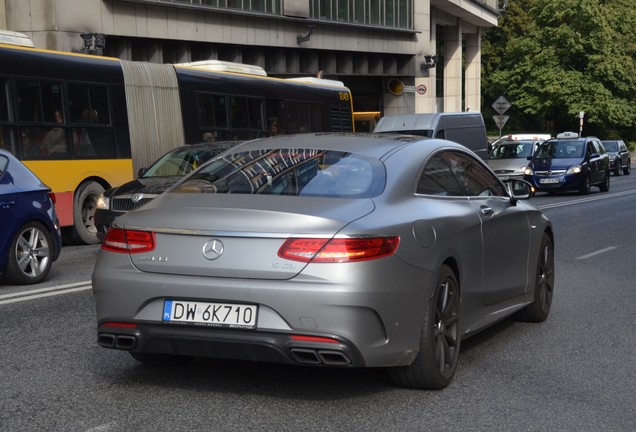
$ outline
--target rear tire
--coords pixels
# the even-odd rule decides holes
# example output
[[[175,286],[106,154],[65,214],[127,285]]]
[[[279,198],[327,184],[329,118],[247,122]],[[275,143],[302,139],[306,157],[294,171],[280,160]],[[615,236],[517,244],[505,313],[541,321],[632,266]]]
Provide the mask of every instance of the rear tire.
[[[534,301],[518,313],[518,319],[522,321],[531,322],[541,322],[548,318],[553,297],[555,272],[554,274],[554,249],[552,241],[548,234],[544,233],[543,236],[539,253],[535,278],[534,297]]]
[[[394,383],[401,386],[422,389],[440,389],[449,385],[454,375],[458,361],[461,338],[459,286],[455,274],[448,266],[444,265],[439,272],[433,295],[429,301],[424,319],[424,324],[420,339],[420,351],[411,365],[399,367],[389,368],[389,375]]]
[[[48,275],[51,269],[53,261],[51,254],[52,253],[53,241],[52,237],[48,230],[41,224],[37,222],[29,222],[19,229],[10,246],[7,266],[5,270],[4,277],[5,282],[11,283],[17,285],[35,284],[44,281]]]
[[[96,244],[100,242],[97,236],[97,229],[95,225],[94,216],[98,198],[104,192],[104,188],[98,183],[93,181],[89,181],[79,186],[75,193],[73,210],[74,222],[73,226],[64,230],[64,236],[66,243],[73,244]]]
[[[630,175],[631,171],[631,160],[629,160],[626,166],[626,167],[623,168],[623,174],[628,175]]]

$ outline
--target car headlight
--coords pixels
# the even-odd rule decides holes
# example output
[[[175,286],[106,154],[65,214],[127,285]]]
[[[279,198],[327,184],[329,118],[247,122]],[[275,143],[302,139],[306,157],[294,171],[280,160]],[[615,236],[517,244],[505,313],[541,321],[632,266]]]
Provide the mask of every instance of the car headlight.
[[[574,166],[572,167],[571,167],[567,170],[566,175],[569,174],[577,174],[581,172],[581,167],[579,166]]]
[[[100,195],[97,201],[96,206],[98,209],[105,210],[109,210],[110,206],[110,198],[106,197],[102,194],[103,195]]]
[[[531,176],[533,175],[533,171],[532,167],[528,166],[527,166],[524,171],[523,171],[525,175]]]

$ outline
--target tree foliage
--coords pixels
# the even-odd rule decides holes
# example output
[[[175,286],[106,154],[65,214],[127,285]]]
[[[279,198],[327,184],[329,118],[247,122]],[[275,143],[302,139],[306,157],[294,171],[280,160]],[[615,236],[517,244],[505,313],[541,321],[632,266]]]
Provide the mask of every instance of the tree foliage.
[[[482,44],[483,86],[482,113],[494,112],[490,104],[502,94],[511,102],[510,119],[505,127],[506,131],[528,131],[556,133],[567,130],[579,131],[579,112],[585,111],[584,135],[594,135],[604,138],[619,136],[632,140],[636,140],[636,9],[632,0],[510,0],[508,8],[499,19],[499,26],[488,30]]]

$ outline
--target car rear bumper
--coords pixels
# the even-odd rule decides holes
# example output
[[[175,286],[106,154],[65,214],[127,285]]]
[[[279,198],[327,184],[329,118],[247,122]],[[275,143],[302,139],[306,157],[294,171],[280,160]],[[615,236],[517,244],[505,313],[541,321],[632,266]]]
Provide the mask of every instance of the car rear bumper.
[[[353,269],[356,264],[348,264],[349,271],[344,272],[341,267],[334,267],[334,274],[329,282],[321,282],[318,274],[306,269],[301,275],[287,280],[260,280],[143,273],[131,267],[128,254],[102,253],[99,259],[110,261],[106,266],[96,266],[92,277],[101,346],[144,352],[258,360],[300,364],[333,365],[321,358],[329,358],[337,366],[358,366],[375,367],[409,365],[418,353],[424,313],[433,285],[435,275],[425,270],[408,265],[393,257],[393,267],[401,280],[418,281],[417,284],[396,283],[395,273],[383,271],[365,277]],[[258,309],[256,327],[252,329],[233,328],[162,321],[165,301],[170,299],[257,305]],[[307,342],[290,339],[292,335],[328,338],[333,342]],[[103,270],[116,268],[117,272]]]
[[[295,341],[288,334],[263,331],[243,331],[191,326],[179,326],[148,324],[141,323],[136,329],[130,329],[111,327],[98,327],[98,344],[103,347],[135,352],[168,354],[227,359],[231,359],[317,366],[344,367],[362,367],[366,364],[359,351],[347,340],[340,338],[335,339],[338,343]]]

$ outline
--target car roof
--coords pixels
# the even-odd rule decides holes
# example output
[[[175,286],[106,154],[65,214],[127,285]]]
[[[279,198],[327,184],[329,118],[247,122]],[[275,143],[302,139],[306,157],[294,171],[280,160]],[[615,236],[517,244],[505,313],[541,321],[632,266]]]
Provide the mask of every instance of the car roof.
[[[441,145],[469,151],[465,146],[449,141],[428,138],[420,136],[390,133],[389,134],[365,133],[333,132],[331,133],[314,133],[290,135],[284,135],[257,139],[245,142],[236,148],[240,151],[253,149],[272,148],[300,148],[347,151],[380,159],[399,148],[420,143],[425,143],[424,147],[432,151]]]

